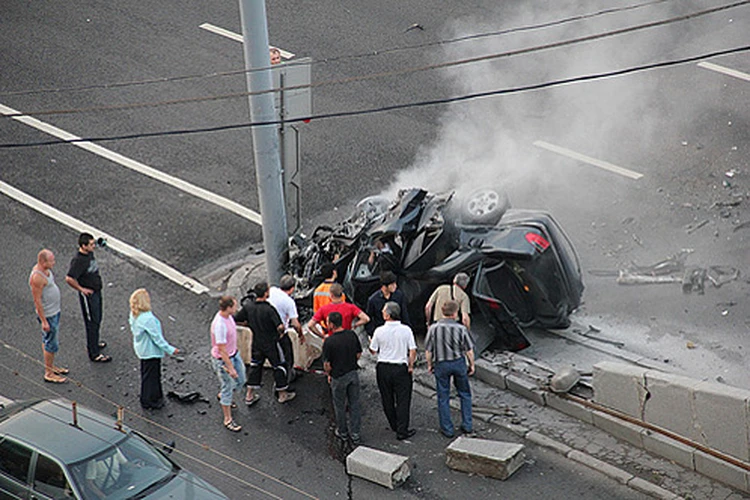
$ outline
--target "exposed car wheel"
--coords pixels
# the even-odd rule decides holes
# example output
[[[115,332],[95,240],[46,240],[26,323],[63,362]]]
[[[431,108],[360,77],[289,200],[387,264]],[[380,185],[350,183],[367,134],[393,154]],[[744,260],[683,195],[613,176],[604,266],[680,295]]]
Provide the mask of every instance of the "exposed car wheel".
[[[510,206],[509,198],[504,191],[488,188],[483,188],[474,191],[464,198],[462,205],[462,222],[466,224],[479,224],[494,225],[499,221]]]

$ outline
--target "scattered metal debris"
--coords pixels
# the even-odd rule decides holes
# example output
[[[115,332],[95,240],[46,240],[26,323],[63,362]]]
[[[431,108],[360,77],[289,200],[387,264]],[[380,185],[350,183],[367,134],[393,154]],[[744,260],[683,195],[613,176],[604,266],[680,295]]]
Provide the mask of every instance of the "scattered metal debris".
[[[733,228],[733,232],[736,232],[741,229],[746,229],[744,228],[750,227],[750,221],[746,221],[737,225]]]
[[[575,328],[574,331],[580,335],[585,337],[596,341],[613,345],[618,348],[622,348],[626,345],[623,342],[606,339],[597,336],[592,334],[601,332],[601,330],[589,324],[587,331],[583,332],[577,331]]]
[[[187,393],[180,393],[173,391],[169,391],[166,396],[181,403],[192,404],[197,402],[201,402],[210,403],[210,401],[206,398],[199,392],[195,391]]]
[[[702,296],[705,292],[705,282],[707,271],[705,268],[692,267],[685,270],[682,281],[682,287],[683,293],[688,294],[696,292]]]
[[[690,224],[688,225],[686,230],[687,234],[692,234],[693,232],[709,223],[709,219],[705,219],[695,224]]]
[[[707,278],[711,281],[714,286],[718,288],[731,281],[738,279],[740,275],[740,271],[735,268],[727,266],[709,266],[707,273]]]

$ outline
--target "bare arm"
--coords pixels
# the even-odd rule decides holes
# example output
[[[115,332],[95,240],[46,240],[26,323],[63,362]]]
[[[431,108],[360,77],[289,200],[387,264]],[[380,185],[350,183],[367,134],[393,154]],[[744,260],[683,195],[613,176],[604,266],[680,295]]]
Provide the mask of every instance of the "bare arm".
[[[468,375],[473,375],[475,371],[475,365],[474,352],[473,350],[469,350],[466,354],[467,358],[469,362],[468,371]]]
[[[416,361],[417,350],[415,349],[410,349],[409,351],[408,364],[408,371],[410,374],[413,373],[414,365],[415,359]]]
[[[369,323],[370,319],[370,318],[364,311],[360,311],[359,315],[357,317],[359,321],[355,324],[353,322],[352,327],[353,328],[354,328],[365,325],[365,324]]]
[[[65,279],[67,284],[77,291],[83,294],[88,296],[92,294],[93,290],[88,288],[82,287],[76,279],[66,275]]]
[[[425,351],[425,357],[427,362],[428,372],[433,373],[434,368],[432,364],[432,355],[430,351]]]
[[[44,332],[48,332],[50,329],[49,323],[47,321],[41,299],[43,289],[46,284],[43,278],[36,273],[34,273],[31,278],[30,283],[33,299],[36,311],[39,318]]]
[[[233,378],[238,378],[238,375],[227,352],[226,348],[226,344],[217,344],[217,348],[219,352],[220,356],[224,363],[224,368],[229,374]]]

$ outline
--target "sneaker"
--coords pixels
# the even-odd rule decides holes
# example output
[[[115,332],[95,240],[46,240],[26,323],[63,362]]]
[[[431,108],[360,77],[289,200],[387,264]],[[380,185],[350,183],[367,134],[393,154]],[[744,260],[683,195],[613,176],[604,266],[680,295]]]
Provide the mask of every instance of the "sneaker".
[[[278,402],[282,404],[287,402],[290,401],[296,397],[296,393],[292,392],[288,392],[283,396],[278,397]]]
[[[338,429],[335,429],[334,433],[336,437],[344,441],[347,441],[349,438],[350,437],[346,434],[341,433]]]
[[[352,436],[351,440],[353,445],[357,446],[361,444],[362,442],[361,437],[359,436]]]
[[[472,430],[466,430],[462,428],[461,431],[463,436],[470,438],[474,438],[477,437],[477,433]]]

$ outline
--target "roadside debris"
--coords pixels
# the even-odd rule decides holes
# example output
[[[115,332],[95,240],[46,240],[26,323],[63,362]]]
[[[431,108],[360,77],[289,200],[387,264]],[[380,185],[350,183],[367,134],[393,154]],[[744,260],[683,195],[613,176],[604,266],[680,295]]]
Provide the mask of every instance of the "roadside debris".
[[[708,224],[710,220],[706,219],[705,219],[695,224],[690,224],[689,223],[686,229],[687,234],[691,234],[702,227]]]
[[[740,277],[740,271],[734,267],[716,265],[707,267],[689,266],[685,265],[687,258],[693,251],[692,249],[684,249],[672,256],[649,266],[639,266],[634,263],[624,269],[616,270],[590,270],[589,274],[602,277],[616,276],[616,283],[623,285],[632,285],[682,283],[683,293],[688,294],[694,292],[701,294],[705,294],[705,280],[709,281],[717,288]],[[581,335],[589,336],[587,331]],[[705,224],[699,224],[695,229]],[[750,221],[746,224],[750,225]]]
[[[598,333],[602,331],[598,328],[590,324],[585,332],[581,332],[580,330],[575,328],[572,330],[573,332],[590,339],[609,344],[613,345],[618,348],[623,348],[625,344],[623,342],[606,339],[592,334],[594,333]]]
[[[204,402],[210,404],[210,401],[206,398],[199,392],[195,391],[187,393],[179,393],[174,391],[170,391],[167,393],[167,397],[175,400],[181,403],[188,404],[192,404],[198,402]]]

